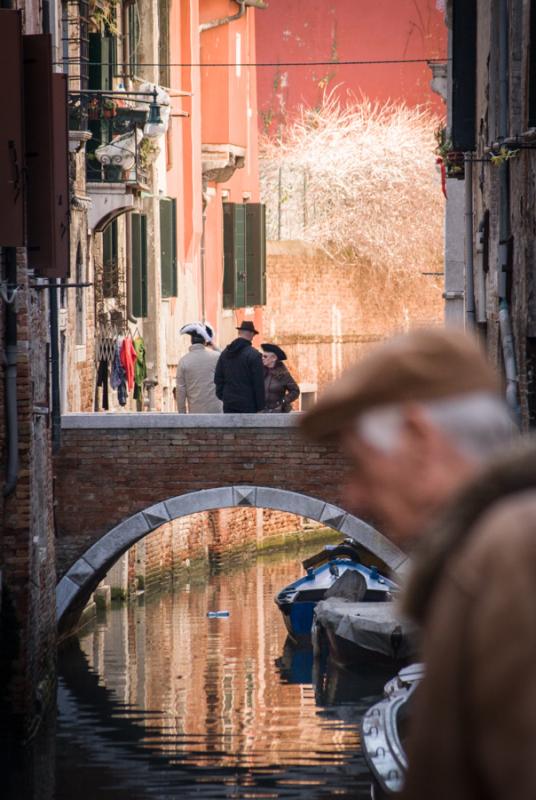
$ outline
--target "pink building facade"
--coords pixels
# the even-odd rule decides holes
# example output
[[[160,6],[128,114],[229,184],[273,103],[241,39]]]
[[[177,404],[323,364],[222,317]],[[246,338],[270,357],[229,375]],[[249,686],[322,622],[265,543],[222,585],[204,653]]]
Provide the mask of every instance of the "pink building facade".
[[[350,93],[358,97],[365,96],[380,103],[403,102],[411,106],[425,105],[440,113],[444,113],[443,102],[430,88],[431,74],[425,60],[446,59],[447,35],[444,0],[377,0],[373,3],[362,0],[295,0],[291,3],[280,0],[271,0],[268,9],[257,17],[257,54],[259,62],[276,65],[258,68],[259,110],[262,130],[274,134],[287,116],[301,104],[316,106],[325,91],[334,91],[343,99]],[[329,62],[312,66],[288,66],[289,62],[307,62],[311,61]],[[341,64],[345,61],[395,62],[404,61],[408,63]]]

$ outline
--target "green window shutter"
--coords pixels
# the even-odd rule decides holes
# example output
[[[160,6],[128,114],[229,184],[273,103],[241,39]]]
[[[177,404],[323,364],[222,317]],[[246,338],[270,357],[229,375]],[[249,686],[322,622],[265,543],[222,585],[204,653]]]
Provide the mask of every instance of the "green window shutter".
[[[119,290],[118,267],[118,232],[117,221],[113,220],[103,231],[103,263],[102,284],[103,296],[107,298],[113,297],[117,297]]]
[[[134,317],[147,317],[147,222],[146,215],[135,213],[131,213],[131,261],[132,301],[132,313]]]
[[[246,306],[266,305],[266,243],[265,204],[249,203],[245,205],[246,231]]]
[[[173,199],[160,199],[160,234],[161,246],[160,250],[161,258],[161,291],[162,297],[168,297],[177,296],[177,270],[176,247],[176,201]]]
[[[224,242],[224,273],[223,302],[224,308],[240,308],[246,306],[246,228],[245,224],[246,216],[244,204],[224,203],[223,208]]]
[[[224,262],[223,297],[223,308],[233,308],[234,305],[236,276],[235,269],[234,242],[234,211],[235,205],[231,203],[223,203],[223,240]]]
[[[244,204],[235,204],[234,234],[235,252],[235,270],[236,274],[235,283],[235,299],[234,304],[235,308],[241,308],[247,306],[246,297],[246,229],[245,222],[246,216]]]

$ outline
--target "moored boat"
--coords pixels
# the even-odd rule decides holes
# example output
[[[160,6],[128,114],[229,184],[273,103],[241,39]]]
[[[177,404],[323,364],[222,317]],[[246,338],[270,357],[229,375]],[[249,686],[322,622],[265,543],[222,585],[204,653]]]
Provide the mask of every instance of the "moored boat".
[[[384,698],[369,708],[364,715],[361,724],[361,742],[366,761],[373,776],[371,797],[380,800],[396,794],[402,790],[407,766],[406,748],[405,744],[407,721],[411,711],[411,699],[413,692],[424,675],[424,664],[414,663],[403,669],[384,686]]]
[[[350,667],[358,667],[365,663],[374,663],[401,667],[414,659],[417,646],[417,631],[415,625],[400,617],[396,603],[374,602],[352,602],[340,597],[331,597],[317,604],[315,609],[312,630],[312,641],[315,652],[319,653],[328,648],[330,656],[337,664]]]
[[[307,574],[290,584],[279,592],[275,600],[283,616],[289,635],[297,642],[308,643],[310,639],[314,609],[319,602],[334,594],[348,598],[365,602],[385,602],[392,599],[392,595],[397,589],[397,584],[389,578],[381,574],[375,566],[368,567],[361,563],[354,540],[346,540],[339,545],[326,547],[320,552],[302,562]]]

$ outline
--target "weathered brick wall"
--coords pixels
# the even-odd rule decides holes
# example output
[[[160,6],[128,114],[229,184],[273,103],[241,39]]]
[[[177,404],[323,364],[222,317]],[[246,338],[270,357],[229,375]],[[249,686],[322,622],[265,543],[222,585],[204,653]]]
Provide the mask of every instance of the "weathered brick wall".
[[[35,280],[28,275],[25,253],[21,249],[17,259],[17,282],[20,287],[14,305],[17,317],[17,395],[19,468],[15,490],[4,499],[1,508],[0,566],[3,584],[1,617],[2,639],[2,695],[7,706],[2,709],[2,720],[13,714],[11,734],[27,734],[52,696],[55,676],[55,555],[52,508],[52,481],[50,441],[47,412],[49,397],[47,374],[47,340],[48,336],[46,292],[29,289],[29,283]],[[2,412],[2,455],[6,457],[4,417]],[[2,356],[4,352],[4,324],[2,324]],[[4,408],[4,384],[0,406]]]
[[[475,261],[475,283],[477,310],[481,322],[485,322],[484,332],[489,356],[500,372],[504,370],[499,319],[500,173],[503,168],[509,172],[509,201],[508,218],[511,228],[509,246],[511,257],[506,276],[508,302],[514,338],[521,420],[524,429],[536,423],[536,317],[534,300],[536,289],[534,262],[536,255],[535,203],[536,158],[532,140],[526,140],[527,148],[520,147],[502,168],[490,164],[488,147],[499,138],[499,57],[497,45],[498,18],[493,5],[485,0],[479,0],[477,27],[477,93],[476,104],[477,160],[473,168],[474,234],[485,214],[489,212],[489,259],[483,271],[477,254]],[[507,136],[517,137],[530,127],[528,109],[528,84],[530,49],[530,3],[510,3],[509,8],[509,54],[508,73],[509,87]]]
[[[96,379],[95,356],[95,319],[94,286],[82,288],[70,288],[65,291],[65,311],[60,313],[60,337],[65,337],[65,356],[67,360],[67,373],[69,377],[66,388],[66,411],[92,411],[94,406],[94,398]],[[87,213],[85,208],[72,208],[71,212],[70,243],[71,284],[79,281],[93,283],[94,276],[91,257],[91,249],[94,245],[94,237],[88,238]],[[77,190],[81,195],[85,194],[85,161],[77,154],[76,166]],[[80,340],[77,334],[77,318],[81,313],[83,318],[83,336]],[[77,270],[77,260],[81,255],[81,265]]]
[[[77,558],[120,521],[158,502],[192,491],[236,485],[250,485],[280,487],[340,505],[346,462],[335,447],[307,443],[295,427],[219,428],[150,428],[153,415],[145,414],[136,424],[146,424],[145,428],[118,429],[94,428],[67,428],[63,430],[62,448],[55,461],[58,576],[62,575]],[[226,526],[220,525],[220,534],[228,545],[240,542],[243,530],[237,522],[252,513],[238,509]],[[193,535],[192,548],[199,541]],[[229,512],[221,511],[221,519]],[[176,426],[181,421],[174,417]],[[196,535],[202,537],[200,528]]]
[[[145,586],[171,576],[201,559],[207,562],[215,560],[236,548],[260,547],[272,537],[288,535],[309,528],[322,527],[317,523],[312,523],[299,516],[271,509],[243,508],[230,508],[195,514],[174,520],[147,536],[142,547],[136,548],[142,551],[138,558],[138,572],[131,572],[129,578],[129,591],[136,588],[138,575],[143,575]]]
[[[267,304],[264,314],[264,337],[279,344],[287,351],[289,368],[299,382],[317,385],[319,390],[365,353],[371,344],[407,327],[441,324],[443,317],[442,278],[408,271],[386,272],[371,269],[367,264],[348,265],[336,263],[299,242],[269,242],[267,280]],[[442,271],[441,265],[430,264],[429,272]]]

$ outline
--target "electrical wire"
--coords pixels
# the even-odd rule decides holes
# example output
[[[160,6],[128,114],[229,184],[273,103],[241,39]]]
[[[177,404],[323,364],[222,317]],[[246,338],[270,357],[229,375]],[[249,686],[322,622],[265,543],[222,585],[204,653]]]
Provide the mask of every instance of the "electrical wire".
[[[328,66],[332,67],[343,66],[377,65],[415,64],[422,63],[426,64],[443,63],[451,59],[433,57],[435,58],[405,59],[363,60],[331,60],[295,62],[253,62],[241,63],[237,62],[207,63],[168,63],[164,62],[152,63],[135,62],[131,63],[123,62],[109,62],[93,61],[87,62],[89,66],[140,67],[188,67],[192,68],[221,67],[231,68],[236,67],[254,67],[258,68],[271,67],[297,67]],[[72,59],[73,63],[77,63],[78,59]],[[64,62],[54,62],[55,66]]]

